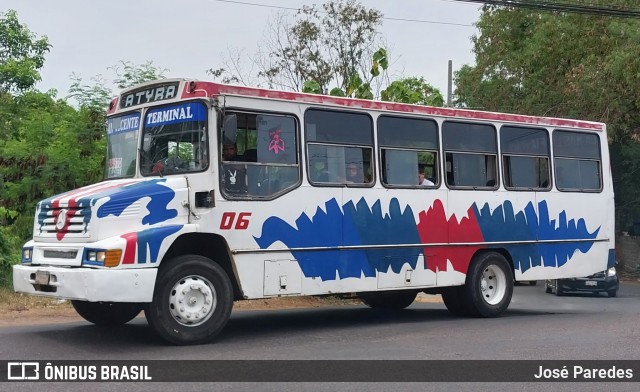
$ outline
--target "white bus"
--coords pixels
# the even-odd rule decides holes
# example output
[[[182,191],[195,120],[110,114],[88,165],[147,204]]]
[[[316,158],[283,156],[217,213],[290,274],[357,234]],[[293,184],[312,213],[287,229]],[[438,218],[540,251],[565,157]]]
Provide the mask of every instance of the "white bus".
[[[514,282],[586,276],[614,266],[614,201],[605,124],[601,123],[371,101],[241,87],[191,80],[173,79],[148,83],[126,90],[111,102],[108,115],[105,181],[46,199],[38,203],[32,240],[24,245],[21,264],[14,266],[14,288],[18,292],[70,299],[80,315],[90,322],[103,325],[124,324],[144,310],[148,323],[161,337],[175,344],[195,344],[209,341],[222,330],[229,318],[234,301],[269,297],[356,294],[370,307],[402,309],[410,305],[419,292],[440,293],[447,308],[456,315],[492,317],[502,314],[510,303]]]

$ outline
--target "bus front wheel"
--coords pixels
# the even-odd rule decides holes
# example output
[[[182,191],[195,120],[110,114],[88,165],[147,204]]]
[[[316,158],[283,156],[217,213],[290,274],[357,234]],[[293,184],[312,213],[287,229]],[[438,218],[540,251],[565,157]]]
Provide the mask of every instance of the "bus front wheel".
[[[76,300],[71,300],[72,305],[79,315],[86,320],[96,325],[103,326],[115,326],[125,324],[137,316],[142,311],[142,304],[138,303],[99,302],[92,302]]]
[[[161,268],[157,279],[152,303],[148,304],[145,310],[145,315],[151,327],[163,338],[171,343],[179,345],[200,344],[212,340],[224,327],[229,319],[233,305],[233,291],[231,282],[223,268],[213,261],[204,257],[195,255],[179,256],[169,261],[167,268]]]
[[[498,316],[506,310],[510,303],[513,292],[513,276],[511,268],[507,260],[500,253],[494,252],[486,252],[474,257],[467,273],[466,284],[461,289],[462,299],[464,302],[464,310],[468,311],[469,315],[477,317],[494,317]]]

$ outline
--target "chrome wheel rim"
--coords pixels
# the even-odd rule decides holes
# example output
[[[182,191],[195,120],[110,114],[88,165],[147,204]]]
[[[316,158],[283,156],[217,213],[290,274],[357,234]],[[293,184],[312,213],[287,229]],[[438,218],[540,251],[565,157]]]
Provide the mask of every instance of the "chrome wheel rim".
[[[496,305],[500,303],[504,297],[506,292],[507,279],[503,270],[495,265],[491,265],[485,268],[481,276],[480,284],[480,288],[483,299],[490,305]]]
[[[201,276],[192,275],[184,278],[176,282],[171,290],[169,298],[169,307],[170,313],[174,320],[180,324],[191,327],[200,325],[207,321],[213,314],[217,305],[217,296],[216,291],[210,281]]]

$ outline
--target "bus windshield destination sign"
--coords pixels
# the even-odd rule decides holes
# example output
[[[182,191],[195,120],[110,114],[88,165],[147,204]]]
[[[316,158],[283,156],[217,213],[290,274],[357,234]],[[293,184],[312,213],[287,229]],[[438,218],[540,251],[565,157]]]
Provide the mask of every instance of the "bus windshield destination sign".
[[[179,82],[175,82],[173,83],[163,84],[136,90],[133,91],[122,96],[120,107],[123,108],[127,108],[143,104],[171,99],[177,97]]]

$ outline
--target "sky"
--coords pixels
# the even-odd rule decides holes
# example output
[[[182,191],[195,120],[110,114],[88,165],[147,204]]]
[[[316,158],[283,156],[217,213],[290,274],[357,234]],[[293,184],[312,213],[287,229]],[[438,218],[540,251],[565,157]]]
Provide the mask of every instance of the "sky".
[[[36,87],[42,91],[57,89],[59,99],[67,96],[73,72],[89,84],[91,77],[101,75],[109,82],[115,75],[109,68],[123,61],[141,64],[151,60],[155,66],[168,70],[164,76],[214,80],[205,70],[221,68],[230,51],[240,51],[249,57],[258,51],[258,45],[266,33],[269,19],[273,19],[278,12],[287,12],[293,16],[295,11],[271,7],[299,8],[304,5],[323,4],[324,0],[236,0],[239,2],[215,0],[113,0],[109,1],[73,0],[1,0],[0,13],[12,9],[17,11],[19,21],[38,36],[46,35],[52,47],[41,72],[42,80]],[[392,79],[404,76],[422,76],[446,96],[448,60],[452,60],[454,72],[465,64],[474,64],[471,37],[478,32],[474,26],[480,15],[478,4],[447,0],[359,0],[363,6],[381,11],[385,17],[380,32],[389,49],[390,61],[389,73]],[[421,20],[421,22],[393,19]]]

